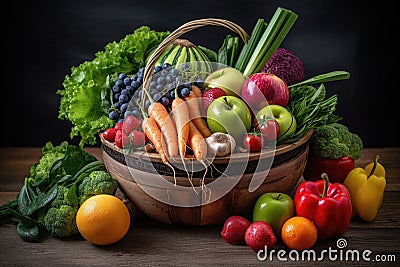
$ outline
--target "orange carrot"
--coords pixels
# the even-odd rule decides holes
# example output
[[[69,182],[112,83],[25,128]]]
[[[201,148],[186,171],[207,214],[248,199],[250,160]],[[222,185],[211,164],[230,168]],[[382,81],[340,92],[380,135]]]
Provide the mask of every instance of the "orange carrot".
[[[178,138],[176,129],[169,114],[164,105],[158,102],[153,102],[148,108],[148,113],[150,117],[154,118],[158,126],[161,131],[163,139],[167,145],[168,155],[171,157],[177,157],[179,152],[178,149]]]
[[[190,96],[188,96],[184,98],[188,107],[190,115],[191,120],[193,123],[201,133],[204,138],[208,137],[212,134],[208,127],[207,123],[206,122],[201,115],[199,100],[193,91],[191,91],[189,95]]]
[[[202,92],[200,88],[195,85],[192,85],[192,90],[197,98],[199,102],[199,106],[200,112],[203,117],[206,115],[206,110],[204,110],[202,100]]]
[[[173,101],[171,105],[171,107],[176,128],[178,137],[178,147],[181,158],[185,157],[190,127],[189,123],[190,121],[189,111],[187,106],[184,100],[178,97],[176,97]]]
[[[196,159],[202,161],[206,160],[207,150],[207,145],[205,139],[199,130],[195,125],[194,123],[190,122],[190,129],[189,133],[188,144],[191,148]]]
[[[200,88],[195,85],[192,85],[192,90],[196,96],[196,97],[201,98],[202,96],[202,92]]]
[[[156,150],[159,154],[163,162],[169,164],[166,153],[165,154],[161,140],[162,140],[161,136],[161,132],[154,118],[150,117],[145,117],[142,122],[142,128],[144,132],[148,138],[153,144],[154,145]]]

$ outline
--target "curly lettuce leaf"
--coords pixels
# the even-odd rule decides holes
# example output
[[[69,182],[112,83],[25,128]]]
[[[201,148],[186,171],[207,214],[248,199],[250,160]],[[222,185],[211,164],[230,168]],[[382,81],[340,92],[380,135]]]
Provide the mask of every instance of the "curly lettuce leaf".
[[[146,26],[142,26],[118,42],[114,41],[106,45],[104,50],[96,53],[95,58],[91,61],[87,61],[76,67],[71,67],[71,74],[66,76],[63,83],[64,89],[56,91],[61,96],[59,110],[59,119],[65,120],[69,120],[73,126],[71,130],[70,137],[80,136],[81,139],[79,144],[81,147],[87,144],[96,144],[98,134],[108,128],[113,126],[115,122],[108,118],[108,110],[111,106],[111,102],[107,97],[111,89],[108,83],[108,76],[119,72],[131,73],[135,72],[141,67],[145,65],[146,56],[148,51],[159,44],[170,32],[159,32],[152,30]]]

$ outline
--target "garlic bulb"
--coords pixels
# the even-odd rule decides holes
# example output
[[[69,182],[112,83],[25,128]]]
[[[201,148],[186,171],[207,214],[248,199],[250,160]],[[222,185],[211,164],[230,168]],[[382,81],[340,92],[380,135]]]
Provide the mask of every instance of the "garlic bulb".
[[[207,144],[209,153],[215,155],[219,157],[221,156],[225,156],[232,152],[235,149],[236,145],[235,139],[230,135],[225,133],[219,132],[215,133],[212,134],[212,135],[205,139]]]

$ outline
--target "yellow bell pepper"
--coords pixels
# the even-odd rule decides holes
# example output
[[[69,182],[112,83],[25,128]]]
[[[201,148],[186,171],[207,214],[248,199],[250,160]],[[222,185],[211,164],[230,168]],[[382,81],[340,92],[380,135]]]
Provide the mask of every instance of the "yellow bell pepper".
[[[377,155],[373,162],[369,163],[364,169],[359,167],[349,172],[343,184],[348,190],[351,196],[353,217],[358,215],[361,219],[369,222],[375,218],[379,208],[381,205],[386,185],[386,173],[384,167],[377,161],[381,158]]]

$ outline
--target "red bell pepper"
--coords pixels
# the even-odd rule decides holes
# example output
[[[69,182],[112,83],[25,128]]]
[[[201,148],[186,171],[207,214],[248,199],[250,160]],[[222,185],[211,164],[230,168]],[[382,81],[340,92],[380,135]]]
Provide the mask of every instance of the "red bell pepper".
[[[330,182],[335,183],[343,183],[347,176],[350,171],[354,169],[355,165],[354,164],[354,159],[350,157],[343,157],[336,159],[316,157],[314,156],[309,156],[303,174],[304,179],[310,181],[316,181],[320,179],[322,173],[326,173],[328,175]]]
[[[294,201],[297,215],[310,219],[316,226],[318,233],[318,239],[321,240],[331,237],[338,237],[343,235],[346,231],[350,222],[352,214],[352,209],[351,200],[349,192],[345,186],[339,183],[329,183],[327,174],[324,173],[321,175],[322,179],[315,182],[309,181],[305,181],[300,184],[296,190]]]

